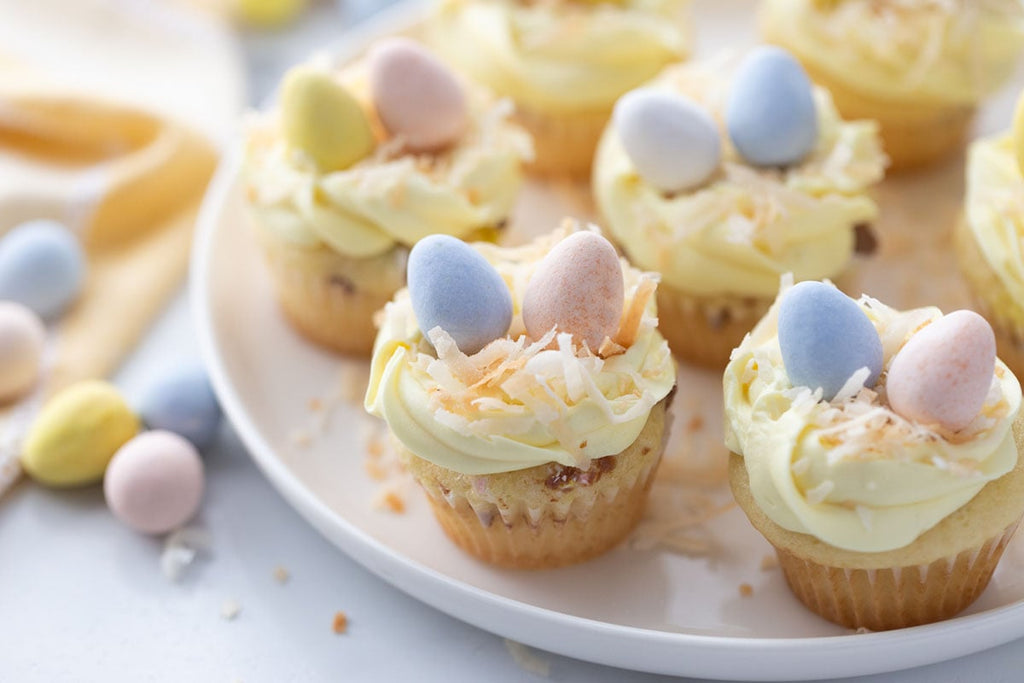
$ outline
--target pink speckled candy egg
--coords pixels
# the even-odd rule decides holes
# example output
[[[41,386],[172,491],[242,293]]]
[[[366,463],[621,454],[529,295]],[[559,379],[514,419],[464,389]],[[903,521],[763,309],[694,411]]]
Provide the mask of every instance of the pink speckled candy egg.
[[[561,332],[571,333],[577,343],[586,343],[592,351],[597,351],[605,337],[614,337],[618,329],[624,305],[624,289],[621,265],[614,248],[606,239],[595,232],[585,231],[574,233],[556,245],[543,259],[529,281],[524,296],[522,311],[523,320],[530,338],[538,339],[555,327]]]
[[[887,393],[891,409],[905,418],[922,424],[937,425],[951,431],[958,431],[969,425],[979,413],[992,383],[996,356],[994,333],[986,320],[973,311],[960,310],[951,313],[926,326],[909,339],[890,364],[887,382]]]
[[[403,137],[408,148],[414,151],[431,151],[447,146],[459,138],[466,129],[468,117],[466,97],[461,85],[454,75],[440,60],[414,41],[402,38],[391,38],[378,43],[368,55],[370,88],[380,120],[390,134]]]
[[[0,404],[17,398],[30,390],[37,380],[45,337],[45,329],[39,318],[32,310],[21,304],[10,301],[0,301]]]
[[[130,440],[118,450],[108,465],[104,480],[104,493],[109,508],[122,522],[143,533],[160,534],[174,530],[192,518],[198,509],[204,488],[204,472],[202,462],[195,448],[185,439],[169,431],[153,430],[142,434]]]

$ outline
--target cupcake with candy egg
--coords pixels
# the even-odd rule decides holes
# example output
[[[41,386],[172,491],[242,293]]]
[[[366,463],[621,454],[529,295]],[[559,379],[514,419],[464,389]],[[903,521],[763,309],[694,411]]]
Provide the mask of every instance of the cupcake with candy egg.
[[[896,169],[924,166],[955,153],[964,144],[977,104],[1010,78],[1024,43],[1024,8],[1018,0],[765,0],[761,6],[761,24],[765,38],[792,51],[817,81],[830,89],[841,113],[848,118],[872,118],[880,123],[885,149]]]
[[[774,547],[790,589],[807,607],[825,618],[848,627],[884,630],[932,622],[951,617],[971,604],[984,590],[1024,510],[1024,470],[1019,457],[1024,428],[1020,414],[1021,388],[1015,376],[997,359],[993,331],[982,317],[966,309],[945,315],[934,307],[899,312],[867,296],[851,299],[828,283],[804,282],[783,289],[771,310],[734,352],[724,375],[726,442],[731,451],[729,477],[736,500],[753,524]]]
[[[742,58],[670,67],[654,81],[620,99],[599,147],[593,175],[593,191],[610,236],[636,266],[661,273],[658,300],[661,330],[679,358],[718,369],[726,364],[730,351],[765,313],[775,296],[780,275],[791,271],[799,279],[838,278],[858,247],[871,244],[870,226],[879,211],[867,191],[884,176],[885,160],[874,122],[841,120],[827,91],[812,85],[797,61],[780,48],[761,47]]]
[[[548,568],[580,562],[609,550],[632,529],[641,516],[667,434],[666,408],[675,383],[675,366],[666,342],[658,332],[654,298],[657,279],[628,265],[599,233],[570,223],[522,247],[504,248],[485,243],[468,244],[449,236],[431,236],[413,248],[409,262],[409,286],[385,307],[372,359],[365,409],[386,420],[405,465],[426,493],[436,518],[450,539],[473,556],[494,565],[518,568]]]
[[[1020,375],[1024,372],[1024,209],[1024,94],[1018,103],[1012,131],[977,140],[969,148],[966,172],[966,192],[964,213],[955,234],[956,251],[962,272],[971,290],[976,307],[993,326],[1000,355],[1014,372]]]
[[[666,65],[686,58],[691,50],[689,0],[441,0],[427,22],[428,35],[438,52],[458,70],[516,104],[515,118],[534,135],[537,156],[530,168],[534,173],[585,178],[589,171],[597,141],[618,97],[656,75]]]
[[[478,88],[464,83],[430,53],[409,39],[389,39],[374,45],[364,60],[339,68],[313,64],[297,66],[285,76],[277,108],[255,118],[248,128],[243,174],[248,210],[264,251],[284,313],[305,336],[331,349],[354,354],[369,354],[375,333],[372,317],[403,285],[408,251],[419,239],[437,232],[459,237],[492,238],[508,218],[521,183],[521,163],[532,155],[529,137],[509,119],[509,107]]]

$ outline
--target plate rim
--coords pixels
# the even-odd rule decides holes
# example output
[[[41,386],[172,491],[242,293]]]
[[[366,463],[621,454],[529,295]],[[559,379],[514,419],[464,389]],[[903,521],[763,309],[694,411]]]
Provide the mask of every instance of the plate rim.
[[[241,169],[242,137],[236,135],[218,166],[199,210],[190,261],[189,298],[201,356],[223,409],[255,463],[277,492],[320,534],[369,571],[406,594],[446,614],[484,630],[539,649],[604,665],[652,673],[729,680],[810,680],[891,672],[948,660],[989,649],[1024,636],[1024,600],[974,614],[895,631],[798,638],[761,638],[684,633],[613,624],[528,604],[473,586],[412,560],[374,538],[326,506],[283,462],[261,437],[231,381],[219,347],[211,302],[211,269],[219,219]],[[355,53],[372,40],[411,27],[426,9],[424,0],[402,0],[354,26],[327,51],[333,58]],[[647,663],[613,654],[631,649],[632,644],[651,657]],[[851,651],[871,650],[873,657],[849,658]]]

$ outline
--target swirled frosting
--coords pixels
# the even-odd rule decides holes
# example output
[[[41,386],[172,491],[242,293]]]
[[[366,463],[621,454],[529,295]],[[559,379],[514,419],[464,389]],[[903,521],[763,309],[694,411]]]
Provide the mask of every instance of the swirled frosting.
[[[968,154],[965,208],[966,223],[986,261],[1008,292],[1011,300],[1018,303],[1013,310],[1000,310],[1000,314],[1012,318],[1017,325],[1024,328],[1024,233],[1024,178],[1015,158],[1012,135],[1003,135],[982,139],[972,143]]]
[[[664,282],[693,295],[774,296],[781,275],[792,271],[798,279],[817,279],[836,276],[850,259],[854,244],[853,226],[876,219],[877,207],[864,191],[884,176],[885,161],[874,121],[843,122],[825,90],[814,89],[820,135],[814,151],[801,163],[785,169],[765,169],[748,166],[732,146],[723,121],[729,79],[721,73],[735,66],[730,58],[703,65],[680,65],[669,68],[649,86],[680,93],[705,106],[721,130],[723,161],[720,171],[706,184],[694,191],[668,195],[643,182],[611,125],[605,130],[595,161],[593,181],[594,195],[611,233],[639,267],[659,271]]]
[[[533,157],[529,136],[507,119],[512,107],[508,101],[495,101],[478,89],[467,86],[471,109],[469,129],[456,144],[436,154],[414,155],[403,151],[399,141],[383,141],[373,155],[344,170],[322,173],[303,151],[289,148],[281,137],[276,112],[254,116],[248,125],[243,173],[249,208],[259,217],[259,224],[288,242],[307,247],[325,245],[347,256],[367,258],[383,254],[396,245],[410,246],[428,234],[441,233],[464,236],[478,229],[493,226],[507,219],[521,184],[520,163]],[[363,64],[357,62],[338,76],[364,104],[368,90]],[[371,106],[364,105],[373,120]]]
[[[998,360],[988,396],[978,417],[963,431],[949,435],[906,420],[889,409],[885,400],[884,376],[873,390],[849,383],[831,403],[805,387],[792,387],[784,368],[777,338],[778,298],[770,311],[733,354],[724,376],[727,447],[744,458],[752,495],[765,514],[782,528],[811,535],[835,547],[862,552],[880,552],[904,547],[973,498],[986,483],[1004,475],[1016,465],[1018,455],[1011,427],[1021,405],[1021,387],[1012,373]],[[865,295],[857,302],[881,334],[886,367],[914,332],[943,315],[936,307],[898,312]]]
[[[561,0],[443,0],[427,24],[435,49],[460,70],[502,95],[513,98],[519,104],[542,111],[584,111],[609,109],[621,94],[654,76],[664,65],[687,57],[690,47],[688,12],[689,0],[628,0],[596,3]]]
[[[1018,0],[769,0],[763,4],[762,15],[768,37],[781,42],[836,81],[883,100],[945,106],[972,105],[1006,81],[1024,44],[1024,8]]]
[[[474,245],[497,269],[511,290],[515,310],[509,335],[466,357],[439,327],[431,331],[429,340],[419,331],[407,290],[401,290],[384,310],[372,360],[365,407],[371,413],[385,419],[395,437],[414,454],[447,469],[471,475],[513,471],[553,462],[568,466],[586,467],[589,460],[619,453],[636,440],[654,406],[668,395],[675,383],[675,366],[666,342],[657,330],[652,277],[622,263],[626,298],[625,310],[638,310],[633,343],[603,357],[573,346],[571,335],[550,332],[538,341],[527,338],[521,315],[521,303],[529,277],[550,248],[569,233],[566,227],[520,248],[503,248],[481,243]]]

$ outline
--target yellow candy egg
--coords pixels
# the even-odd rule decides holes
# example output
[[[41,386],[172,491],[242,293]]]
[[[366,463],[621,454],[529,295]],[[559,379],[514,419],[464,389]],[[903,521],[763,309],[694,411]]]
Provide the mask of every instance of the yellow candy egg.
[[[244,22],[251,25],[268,28],[281,26],[295,19],[306,6],[306,0],[235,0],[235,10],[239,18]]]
[[[116,389],[110,384],[100,381],[86,381],[71,386],[59,393],[46,404],[29,430],[21,457],[22,466],[31,477],[42,484],[58,487],[78,486],[99,481],[103,476],[106,466],[117,450],[138,433],[140,426],[138,419]]]
[[[371,154],[374,147],[374,137],[367,117],[354,97],[328,73],[307,67],[297,67],[285,76],[281,98],[281,114],[284,137],[288,144],[307,153],[324,172],[344,169]]]
[[[1024,174],[1024,93],[1023,93],[1018,101],[1013,126],[1013,144],[1018,164],[1023,176]]]

